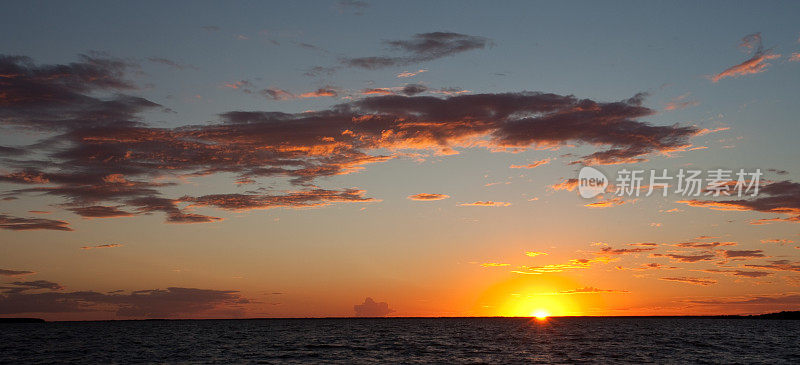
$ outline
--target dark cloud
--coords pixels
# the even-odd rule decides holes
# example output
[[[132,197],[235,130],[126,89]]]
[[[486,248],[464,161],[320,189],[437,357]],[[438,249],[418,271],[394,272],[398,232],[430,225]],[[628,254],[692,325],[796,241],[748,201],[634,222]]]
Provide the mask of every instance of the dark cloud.
[[[483,49],[492,44],[490,40],[482,37],[450,32],[431,32],[416,34],[409,40],[394,40],[383,42],[393,50],[402,53],[402,56],[375,56],[343,59],[342,63],[347,66],[368,69],[377,69],[395,66],[402,66],[425,61],[429,61],[476,49]]]
[[[365,191],[353,189],[338,191],[320,189],[308,190],[310,191],[295,192],[284,195],[231,194],[218,194],[195,197],[182,197],[181,201],[191,203],[191,206],[211,206],[228,210],[239,210],[268,209],[282,207],[288,208],[299,207],[315,207],[328,205],[334,202],[373,202],[375,199],[363,197]]]
[[[661,280],[678,282],[696,285],[705,286],[711,285],[716,283],[718,281],[711,279],[700,278],[686,277],[664,277],[666,278],[661,278]]]
[[[402,92],[402,93],[406,95],[411,96],[422,93],[428,90],[428,87],[418,84],[408,84],[403,87]]]
[[[17,148],[4,146],[0,146],[0,156],[17,156],[22,155],[26,153],[24,149]]]
[[[739,270],[733,269],[729,270],[725,269],[709,269],[703,271],[707,272],[716,273],[724,273],[729,274],[734,276],[752,278],[757,278],[766,276],[771,275],[771,273],[762,271],[757,271]]]
[[[205,26],[201,26],[201,28],[207,31],[214,32],[218,31],[221,29],[217,26],[211,25],[207,25]]]
[[[156,179],[231,173],[244,182],[255,182],[262,177],[285,177],[299,186],[309,186],[318,178],[353,173],[368,164],[392,159],[405,150],[426,150],[444,154],[457,153],[456,148],[484,147],[494,151],[518,151],[533,147],[552,147],[567,144],[587,144],[608,149],[580,158],[579,162],[593,164],[641,161],[653,153],[666,153],[689,145],[688,139],[700,132],[695,127],[654,126],[639,120],[656,112],[641,105],[644,94],[620,102],[601,102],[554,94],[531,92],[461,95],[443,97],[391,95],[372,97],[337,105],[325,110],[292,114],[266,111],[233,111],[220,114],[220,122],[174,128],[149,127],[138,116],[160,106],[147,100],[122,94],[135,88],[123,77],[131,66],[123,62],[83,56],[79,62],[66,65],[35,65],[25,57],[0,57],[0,124],[51,132],[52,136],[25,149],[42,158],[23,160],[10,158],[2,162],[8,172],[0,176],[2,182],[25,185],[6,194],[8,198],[24,194],[45,194],[64,198],[66,208],[85,217],[97,218],[163,212],[170,223],[216,222],[219,218],[189,212],[180,205],[211,206],[227,209],[243,209],[321,205],[333,202],[369,201],[360,190],[311,190],[282,194],[217,194],[198,197],[169,198],[161,195],[161,189],[175,184]],[[470,36],[437,33],[391,44],[416,55],[446,55],[471,48]],[[1,229],[68,229],[66,222],[2,216]],[[310,97],[336,95],[336,89],[328,86],[306,94]],[[252,85],[240,81],[230,87],[254,91]]]
[[[597,254],[616,255],[620,255],[632,253],[638,253],[650,251],[657,249],[654,247],[646,247],[628,248],[624,248],[614,249],[611,247],[607,246],[601,248],[599,252],[595,253]]]
[[[746,211],[755,211],[769,213],[789,214],[791,216],[780,220],[795,222],[800,222],[800,184],[786,180],[778,182],[771,183],[759,189],[758,197],[750,199],[722,200],[721,201],[707,200],[687,200],[678,202],[697,207],[704,207],[717,210]]]
[[[120,244],[99,244],[101,245],[88,246],[84,246],[80,248],[84,250],[96,249],[109,248],[114,248],[121,247],[124,245]]]
[[[787,260],[773,260],[768,262],[770,264],[748,264],[743,266],[751,268],[767,269],[779,271],[789,271],[800,272],[800,262],[794,262]]]
[[[698,304],[752,304],[756,305],[765,304],[788,304],[796,306],[800,304],[800,294],[788,293],[783,294],[769,295],[761,295],[749,296],[745,298],[721,298],[715,299],[693,300],[690,302]]]
[[[239,295],[237,291],[171,287],[164,290],[150,290],[136,291],[129,294],[107,294],[89,291],[77,292],[14,293],[0,294],[0,314],[39,313],[58,313],[114,310],[119,317],[159,318],[182,317],[189,317],[201,315],[212,310],[225,308],[230,309],[240,308],[249,301]]]
[[[83,217],[88,218],[102,218],[125,217],[132,216],[135,214],[121,210],[117,207],[109,206],[88,206],[84,207],[69,208],[69,210]]]
[[[357,317],[384,317],[395,311],[391,310],[386,302],[375,302],[371,297],[367,297],[362,304],[358,304],[354,305],[354,312]]]
[[[711,242],[700,242],[693,241],[689,242],[682,242],[674,245],[678,247],[691,248],[712,248],[722,246],[732,246],[738,244],[735,242],[717,242],[719,241]],[[698,239],[702,239],[700,236]]]
[[[762,250],[722,250],[723,256],[726,258],[731,258],[735,259],[740,258],[744,259],[751,258],[760,258],[765,257]]]
[[[93,92],[115,90],[129,90],[134,88],[133,84],[123,78],[130,65],[122,61],[81,55],[81,61],[65,65],[35,65],[28,57],[0,55],[0,123],[45,130],[73,129],[106,126],[138,125],[134,114],[159,105],[141,98],[118,94],[104,99],[92,96]]]
[[[38,280],[34,281],[16,281],[9,284],[13,286],[8,286],[0,287],[0,290],[2,290],[2,294],[13,294],[22,293],[29,290],[62,290],[63,288],[60,284],[44,280]]]
[[[35,274],[35,272],[23,270],[0,269],[0,276],[21,276]]]
[[[24,218],[9,216],[4,214],[0,214],[0,229],[19,231],[34,230],[49,230],[72,231],[72,228],[68,227],[69,223],[64,221],[39,218]]]
[[[182,63],[168,59],[164,58],[154,57],[148,57],[147,60],[154,63],[165,65],[178,70],[192,69],[197,70],[197,67],[189,64]]]
[[[693,254],[657,254],[651,254],[651,257],[666,257],[670,258],[675,261],[679,262],[692,263],[702,261],[708,261],[712,260],[717,256],[712,252],[707,253]]]

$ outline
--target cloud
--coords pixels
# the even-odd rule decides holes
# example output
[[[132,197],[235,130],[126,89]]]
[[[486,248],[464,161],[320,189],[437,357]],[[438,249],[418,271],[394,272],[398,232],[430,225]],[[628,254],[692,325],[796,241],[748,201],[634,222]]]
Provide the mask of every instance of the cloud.
[[[510,168],[519,169],[530,169],[538,167],[549,163],[551,159],[547,158],[549,159],[538,160],[526,165],[510,165]]]
[[[762,243],[776,243],[782,245],[788,244],[795,243],[795,241],[786,239],[763,239],[759,241]]]
[[[400,73],[396,75],[396,77],[401,78],[405,78],[412,77],[417,75],[429,71],[425,69],[419,69],[418,71],[414,72],[405,71]]]
[[[512,204],[508,202],[483,201],[475,201],[477,202],[469,203],[465,203],[459,204],[460,206],[477,207],[504,207],[509,206]]]
[[[189,202],[191,207],[198,207],[211,206],[227,210],[240,211],[258,209],[287,208],[301,208],[325,206],[335,202],[375,202],[375,199],[364,197],[365,191],[354,189],[336,190],[314,189],[315,190],[293,192],[283,195],[249,194],[217,194],[194,197],[183,197],[178,200],[182,202]]]
[[[800,221],[800,184],[786,180],[784,181],[771,183],[761,188],[757,197],[750,199],[726,200],[721,201],[705,200],[689,200],[677,201],[694,207],[704,207],[717,210],[744,211],[754,211],[770,213],[790,214],[790,217],[777,220],[796,222]]]
[[[792,293],[780,293],[782,294],[764,295],[754,295],[735,298],[720,298],[696,300],[692,300],[691,302],[697,304],[749,304],[753,305],[774,304],[788,304],[794,307],[800,304],[800,294]]]
[[[613,260],[607,257],[598,257],[593,259],[571,259],[568,263],[560,264],[552,264],[540,266],[522,266],[511,272],[519,274],[533,274],[535,275],[540,274],[562,272],[577,269],[586,269],[597,263],[607,263]]]
[[[683,242],[674,245],[678,247],[691,248],[712,248],[722,246],[732,246],[738,244],[735,242],[720,242],[717,241],[713,242]]]
[[[16,217],[0,214],[0,229],[19,231],[36,230],[49,230],[72,231],[72,228],[68,227],[69,223],[64,221],[39,218],[24,218]]]
[[[124,246],[121,244],[100,244],[102,245],[89,246],[85,246],[81,247],[81,249],[86,250],[104,248],[115,248]]]
[[[730,274],[734,276],[752,278],[758,278],[770,275],[772,274],[768,272],[758,271],[736,270],[710,269],[708,269],[704,272],[719,273],[723,273]]]
[[[12,277],[29,275],[34,274],[36,273],[32,271],[22,270],[0,269],[0,276],[12,276]]]
[[[86,206],[84,207],[78,207],[67,209],[85,218],[103,218],[126,217],[135,215],[126,211],[121,210],[117,207],[109,206]]]
[[[274,100],[289,100],[297,97],[293,94],[285,90],[277,88],[269,88],[258,91],[258,93],[267,98]]]
[[[624,248],[614,249],[609,246],[604,246],[606,247],[601,247],[600,251],[595,254],[612,255],[621,255],[633,253],[638,253],[651,251],[656,249],[656,247],[646,247],[628,248]]]
[[[744,37],[741,42],[741,46],[749,52],[753,54],[752,57],[741,63],[730,67],[723,71],[711,77],[711,80],[716,83],[723,78],[728,77],[736,77],[751,74],[757,74],[765,71],[770,65],[767,60],[779,58],[780,54],[773,53],[771,49],[764,50],[763,47],[760,33],[755,33]]]
[[[3,291],[2,294],[13,294],[22,293],[29,290],[62,290],[63,288],[60,284],[44,280],[37,280],[33,281],[17,281],[9,284],[13,287],[0,287]]]
[[[766,269],[780,271],[789,271],[800,272],[800,262],[792,262],[788,260],[773,260],[769,262],[768,260],[769,264],[747,264],[743,266],[753,268]]]
[[[340,93],[340,89],[334,86],[327,85],[312,91],[296,94],[284,89],[273,87],[258,90],[253,82],[246,80],[241,80],[236,82],[225,83],[223,86],[230,89],[238,90],[246,94],[259,95],[271,100],[280,101],[309,98],[330,97],[337,97]]]
[[[354,305],[354,312],[357,317],[384,317],[395,311],[390,309],[386,302],[375,302],[371,297],[367,297],[362,304],[358,304]]]
[[[480,264],[480,266],[485,268],[488,267],[501,267],[510,266],[510,264],[504,263],[500,263],[490,262],[488,263],[484,263]]]
[[[383,42],[393,50],[405,54],[401,56],[374,56],[342,59],[342,63],[347,66],[373,70],[387,67],[402,66],[425,61],[429,61],[450,56],[467,51],[484,48],[491,45],[491,40],[481,37],[449,32],[416,33],[410,40],[392,40]]]
[[[417,95],[418,94],[423,93],[428,90],[428,87],[420,84],[407,84],[401,90],[402,94],[409,96]]]
[[[565,180],[561,182],[550,186],[550,188],[556,191],[563,190],[569,191],[573,191],[577,188],[578,184],[578,179],[576,178],[571,178]]]
[[[178,70],[192,69],[197,70],[196,66],[191,65],[178,62],[169,59],[163,58],[151,57],[146,59],[151,62],[160,64],[165,65]]]
[[[411,200],[420,201],[430,201],[441,200],[450,198],[450,196],[449,195],[433,193],[418,193],[420,194],[409,195],[407,198]]]
[[[0,295],[0,314],[41,313],[58,313],[104,311],[113,310],[117,316],[124,317],[155,318],[192,317],[214,309],[225,308],[234,309],[249,302],[240,296],[237,291],[225,290],[215,290],[173,287],[165,289],[135,291],[129,294],[107,294],[89,291],[73,292],[11,293]]]
[[[696,106],[700,104],[697,100],[687,100],[691,93],[686,93],[670,100],[665,106],[664,109],[668,111],[678,110]]]
[[[730,259],[739,259],[760,258],[765,257],[762,250],[722,250],[723,256]]]
[[[525,254],[526,256],[533,257],[539,256],[548,255],[548,254],[544,252],[532,251],[526,251]]]
[[[208,25],[204,26],[201,26],[201,28],[207,31],[214,32],[219,31],[220,29],[218,26]]]
[[[597,208],[604,208],[622,205],[630,201],[625,200],[620,197],[616,197],[612,198],[591,203],[585,204],[584,207]]]
[[[558,292],[557,294],[585,294],[606,293],[629,293],[629,291],[623,290],[614,290],[600,289],[588,286],[586,287],[571,290],[567,290]]]
[[[268,111],[224,111],[216,122],[170,128],[149,126],[142,115],[164,109],[161,105],[124,93],[136,87],[124,77],[133,66],[118,60],[84,56],[77,62],[64,65],[36,65],[29,58],[4,56],[0,58],[0,71],[3,75],[0,124],[12,129],[37,130],[49,136],[23,149],[36,158],[17,159],[13,156],[0,162],[5,172],[0,181],[24,186],[6,193],[8,199],[27,194],[44,194],[65,198],[64,206],[81,216],[96,218],[165,212],[168,223],[190,223],[213,222],[221,219],[189,212],[182,205],[211,206],[227,209],[265,209],[270,207],[321,206],[328,202],[369,200],[363,196],[353,199],[336,194],[354,195],[346,190],[334,190],[323,196],[313,189],[284,194],[214,194],[197,197],[163,197],[162,190],[176,185],[180,178],[232,173],[239,181],[255,182],[260,178],[288,178],[294,185],[308,187],[318,178],[353,173],[368,165],[407,155],[408,151],[425,150],[445,155],[457,153],[457,148],[485,148],[491,151],[519,151],[534,147],[549,147],[576,143],[608,148],[581,158],[583,163],[617,163],[645,159],[648,154],[668,152],[688,145],[688,139],[700,132],[695,127],[655,126],[637,120],[656,112],[641,105],[644,95],[617,102],[605,102],[537,92],[435,96],[384,95],[346,102],[324,110],[294,114]],[[395,46],[422,54],[445,54],[459,48],[461,37],[433,36],[432,45],[424,37]],[[35,220],[2,216],[0,229],[70,229],[65,221]],[[258,92],[244,81],[231,86]],[[292,204],[294,198],[300,199],[299,205]],[[327,93],[317,89],[315,96]]]
[[[800,62],[800,52],[794,52],[796,53],[792,53],[792,54],[788,60],[791,62]]]
[[[705,286],[711,285],[717,283],[717,281],[712,279],[701,278],[685,277],[667,277],[663,278],[660,278],[660,280],[679,282],[696,285]]]
[[[712,260],[717,256],[712,251],[707,253],[693,254],[660,254],[658,253],[649,255],[652,257],[667,257],[671,259],[676,262],[693,263],[703,261],[708,261]]]

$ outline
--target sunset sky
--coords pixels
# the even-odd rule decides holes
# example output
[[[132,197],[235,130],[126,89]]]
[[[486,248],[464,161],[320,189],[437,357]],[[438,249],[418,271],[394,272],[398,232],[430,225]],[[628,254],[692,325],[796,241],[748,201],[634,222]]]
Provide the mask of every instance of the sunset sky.
[[[648,315],[761,313],[800,308],[800,49],[799,2],[692,2],[540,3],[337,1],[279,2],[30,2],[0,4],[0,316],[63,319],[396,316]],[[681,196],[671,184],[667,195],[615,196],[613,181],[621,169],[677,172],[681,169],[763,171],[758,196]],[[593,166],[612,179],[608,192],[587,200],[578,194],[575,181],[582,166]]]

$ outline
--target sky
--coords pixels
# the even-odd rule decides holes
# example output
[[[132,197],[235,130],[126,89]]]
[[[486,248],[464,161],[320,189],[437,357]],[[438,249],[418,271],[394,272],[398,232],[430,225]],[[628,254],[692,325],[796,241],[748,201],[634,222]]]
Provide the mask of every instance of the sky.
[[[72,320],[114,319],[388,316],[668,315],[745,314],[797,309],[800,304],[800,174],[799,165],[800,27],[796,26],[797,2],[506,2],[502,4],[457,1],[139,2],[106,1],[71,3],[28,1],[0,5],[0,316]],[[577,178],[587,165],[605,176],[607,185],[587,199]],[[699,195],[681,193],[677,174],[690,170],[702,171]],[[641,170],[642,187],[628,190],[620,175]],[[759,190],[737,195],[737,172],[745,172],[743,183]],[[673,179],[658,188],[648,178],[665,171]],[[731,171],[717,180],[708,176],[714,170]]]

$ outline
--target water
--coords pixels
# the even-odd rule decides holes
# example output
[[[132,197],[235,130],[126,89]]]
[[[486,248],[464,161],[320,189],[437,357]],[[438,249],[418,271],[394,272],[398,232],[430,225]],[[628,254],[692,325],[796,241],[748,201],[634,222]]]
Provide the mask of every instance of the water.
[[[0,363],[51,363],[55,362],[104,363],[180,362],[185,363],[399,363],[419,362],[452,363],[578,363],[582,362],[617,363],[687,363],[800,363],[800,321],[775,320],[675,318],[550,318],[546,322],[517,318],[396,318],[392,319],[302,319],[64,322],[0,325]]]

